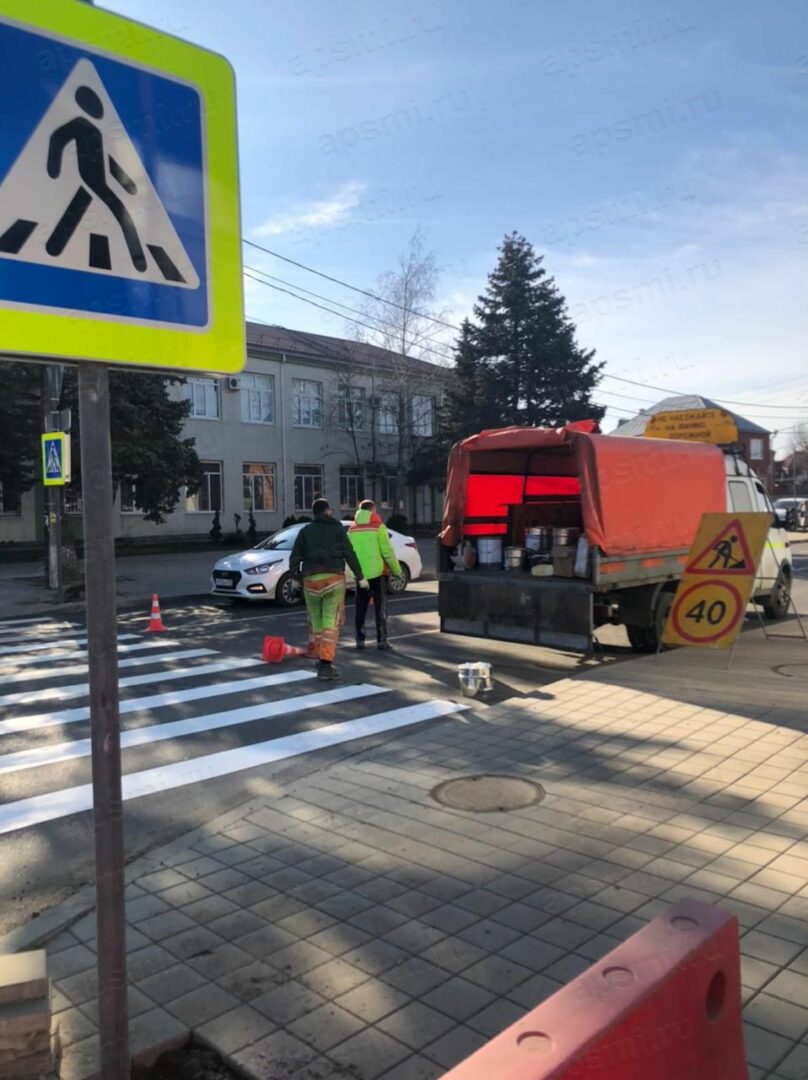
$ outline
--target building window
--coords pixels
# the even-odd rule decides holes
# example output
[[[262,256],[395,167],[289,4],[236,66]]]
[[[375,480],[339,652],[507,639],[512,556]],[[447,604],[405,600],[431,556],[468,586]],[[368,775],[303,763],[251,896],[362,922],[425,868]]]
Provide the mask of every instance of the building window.
[[[323,471],[321,466],[295,465],[294,470],[294,507],[296,511],[310,511],[314,499],[323,495]]]
[[[19,516],[21,513],[21,505],[19,493],[15,486],[8,482],[4,483],[0,482],[0,515],[9,516]]]
[[[764,442],[762,438],[750,438],[750,458],[753,460],[759,461],[763,460],[764,454]]]
[[[242,421],[248,423],[274,423],[274,377],[270,375],[265,375],[250,373],[245,373],[240,376],[241,410]]]
[[[69,486],[64,487],[64,513],[79,515],[83,513],[83,501],[80,488]]]
[[[385,509],[396,509],[397,505],[397,478],[392,476],[379,476],[380,502],[381,507]]]
[[[276,475],[275,464],[269,463],[243,463],[243,481],[244,509],[255,511],[274,511],[276,507],[275,493],[276,489]]]
[[[361,470],[356,466],[341,466],[340,471],[340,507],[345,508],[356,508],[364,498],[364,481]]]
[[[397,435],[399,430],[399,404],[397,395],[390,393],[380,395],[379,404],[379,422],[378,429],[381,434]]]
[[[431,396],[414,395],[411,401],[413,434],[416,436],[429,437],[434,435],[434,400]]]
[[[120,484],[120,494],[121,512],[129,514],[139,512],[140,508],[137,502],[136,493],[136,482],[132,479],[123,479]]]
[[[317,381],[298,379],[292,379],[292,425],[301,427],[322,428],[322,412],[323,384]]]
[[[338,408],[338,426],[342,429],[348,431],[354,431],[363,429],[365,424],[365,389],[360,387],[342,386],[339,393]]]
[[[189,414],[192,418],[214,420],[220,418],[219,380],[207,378],[194,377],[188,378],[183,387],[184,396],[191,402],[191,410]]]
[[[187,512],[214,512],[222,510],[222,462],[200,461],[202,472],[200,484],[196,492],[187,496],[186,506]]]

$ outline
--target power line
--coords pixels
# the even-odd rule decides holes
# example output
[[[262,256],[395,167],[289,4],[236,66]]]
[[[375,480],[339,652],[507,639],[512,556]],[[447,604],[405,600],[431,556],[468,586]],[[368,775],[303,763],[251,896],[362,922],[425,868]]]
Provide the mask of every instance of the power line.
[[[379,332],[379,328],[370,324],[348,316],[300,295],[292,291],[258,277],[244,269],[244,276],[258,283],[290,296],[319,309],[377,333]],[[439,351],[436,355],[446,359]]]
[[[290,288],[314,297],[358,315],[368,318],[375,318],[375,317],[329,297],[317,293],[307,289],[297,284],[267,273],[267,271],[245,264],[243,268],[245,272],[249,271],[253,274],[260,274],[264,278],[271,279],[268,281],[261,281],[260,283],[269,285],[272,282],[277,282]],[[433,344],[429,348],[435,351],[437,355],[443,355],[448,360],[453,360],[454,356],[448,350],[444,353]],[[380,333],[384,331],[382,327],[375,327],[376,331]],[[305,297],[299,295],[297,298],[307,302]],[[359,325],[367,325],[361,321]],[[348,319],[348,316],[342,316],[343,318]],[[292,293],[289,295],[296,295],[296,293]],[[258,280],[253,277],[252,280]],[[440,347],[443,348],[443,342]]]
[[[407,313],[412,314],[459,333],[462,329],[454,324],[380,296],[299,262],[245,238],[241,238],[245,244],[308,272],[365,296],[377,302],[387,304]],[[681,396],[700,396],[614,375],[604,372],[602,377],[654,391]],[[749,402],[735,401],[730,399],[714,398],[717,403],[745,408],[772,409],[776,410],[793,409],[794,405],[784,405],[776,404],[767,406]]]
[[[244,243],[254,248],[290,264],[361,294],[375,301],[387,304],[405,312],[431,321],[450,329],[460,332],[460,327],[440,319],[427,313],[403,305],[343,281],[271,250],[242,237]]]

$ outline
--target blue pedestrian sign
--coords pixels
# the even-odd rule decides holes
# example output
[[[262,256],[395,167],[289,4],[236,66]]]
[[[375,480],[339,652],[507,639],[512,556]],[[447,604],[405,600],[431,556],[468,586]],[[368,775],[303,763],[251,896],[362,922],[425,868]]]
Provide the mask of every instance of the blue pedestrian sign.
[[[244,343],[233,76],[223,58],[107,12],[60,0],[0,0],[0,99],[6,102],[0,139],[0,337],[7,352],[228,372],[243,367]]]
[[[70,436],[62,432],[53,432],[42,435],[42,447],[43,481],[45,486],[58,486],[70,483],[71,477]]]

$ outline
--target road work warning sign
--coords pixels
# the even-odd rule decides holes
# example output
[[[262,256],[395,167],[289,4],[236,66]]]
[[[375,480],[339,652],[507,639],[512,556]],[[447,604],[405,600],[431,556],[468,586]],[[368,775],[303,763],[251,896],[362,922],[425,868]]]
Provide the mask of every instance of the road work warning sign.
[[[667,645],[698,645],[720,648],[730,647],[739,633],[752,591],[771,522],[769,513],[710,513],[703,516],[689,555],[685,571],[676,593],[662,640]]]

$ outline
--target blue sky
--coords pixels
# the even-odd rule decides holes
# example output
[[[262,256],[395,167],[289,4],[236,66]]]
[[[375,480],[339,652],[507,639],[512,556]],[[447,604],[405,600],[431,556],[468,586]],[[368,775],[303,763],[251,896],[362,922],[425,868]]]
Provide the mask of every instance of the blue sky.
[[[456,321],[470,313],[505,233],[516,229],[533,242],[567,299],[582,345],[595,348],[611,375],[651,384],[657,391],[605,378],[598,398],[610,406],[608,426],[671,389],[755,404],[738,410],[779,431],[777,446],[786,448],[793,425],[808,418],[806,266],[808,262],[808,26],[803,0],[781,0],[774,6],[714,0],[706,5],[578,0],[564,6],[514,0],[429,3],[310,2],[280,5],[258,0],[161,0],[158,16],[145,0],[107,0],[105,6],[221,52],[231,60],[237,74],[244,235],[356,286],[373,287],[377,275],[391,268],[414,228],[422,224],[443,268],[436,303]],[[247,313],[272,323],[341,335],[345,321],[248,280]],[[355,294],[252,251],[248,260],[272,274],[351,305]]]

